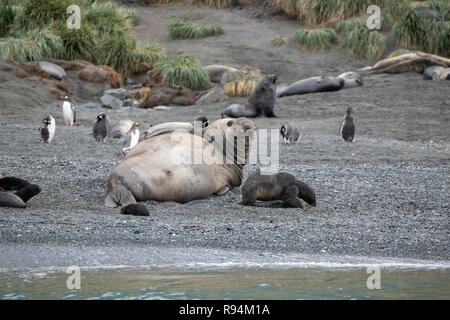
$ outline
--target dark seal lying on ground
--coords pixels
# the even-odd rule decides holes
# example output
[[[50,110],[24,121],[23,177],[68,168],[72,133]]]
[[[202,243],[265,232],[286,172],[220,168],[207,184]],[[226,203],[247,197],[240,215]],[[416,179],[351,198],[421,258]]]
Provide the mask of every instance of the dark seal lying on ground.
[[[317,77],[313,77],[306,79],[301,80],[294,83],[290,85],[277,96],[282,97],[294,95],[299,95],[311,93],[323,92],[336,91],[340,90],[344,87],[345,83],[345,79],[341,77],[328,77],[321,76]]]
[[[26,208],[26,202],[41,191],[40,187],[38,185],[32,184],[27,181],[26,180],[14,177],[4,177],[0,174],[0,207]]]
[[[255,86],[247,103],[243,105],[241,104],[233,104],[226,108],[221,114],[222,118],[229,117],[235,118],[244,117],[256,117],[261,116],[272,117],[276,117],[273,111],[276,98],[276,87],[277,75],[273,74],[264,76]]]
[[[306,184],[298,179],[293,175],[289,173],[278,173],[274,175],[262,175],[259,169],[249,176],[242,187],[242,204],[247,205],[268,206],[280,201],[280,199],[285,207],[300,208],[304,208],[300,199],[305,201],[312,206],[316,206],[316,198],[314,190]],[[255,200],[268,201],[267,203],[257,204]]]
[[[135,148],[130,151],[122,162],[113,169],[108,180],[105,207],[127,206],[138,201],[152,200],[161,201],[174,201],[180,203],[185,203],[193,200],[206,198],[214,194],[221,195],[242,183],[243,168],[248,160],[249,150],[256,127],[251,120],[245,118],[233,119],[228,118],[217,120],[205,129],[202,137],[186,131],[176,131],[163,133],[140,142]],[[201,147],[192,147],[196,144]]]

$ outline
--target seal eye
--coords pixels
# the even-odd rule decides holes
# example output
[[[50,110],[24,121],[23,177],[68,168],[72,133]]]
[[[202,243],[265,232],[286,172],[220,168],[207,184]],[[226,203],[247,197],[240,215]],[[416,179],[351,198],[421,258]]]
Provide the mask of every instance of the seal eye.
[[[232,120],[231,120],[227,122],[227,126],[230,126],[228,127],[232,126],[233,122]]]

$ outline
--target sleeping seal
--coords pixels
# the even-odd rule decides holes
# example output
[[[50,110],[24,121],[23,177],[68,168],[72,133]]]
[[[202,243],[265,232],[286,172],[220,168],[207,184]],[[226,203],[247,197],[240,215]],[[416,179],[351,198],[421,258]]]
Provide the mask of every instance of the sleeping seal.
[[[242,187],[242,205],[248,205],[267,206],[277,202],[272,200],[282,200],[284,207],[303,208],[301,200],[302,199],[312,206],[316,206],[316,198],[314,190],[306,184],[298,179],[292,174],[283,172],[272,175],[262,175],[259,169],[249,176]],[[256,203],[256,200],[271,201],[263,204]]]
[[[345,79],[344,80],[344,87],[342,88],[351,88],[363,86],[363,79],[361,74],[354,72],[346,72],[336,76],[339,78]]]
[[[198,199],[202,199],[214,194],[221,195],[233,188],[241,185],[244,165],[248,162],[249,150],[256,127],[251,120],[245,118],[233,119],[228,118],[218,120],[205,128],[199,128],[203,133],[203,137],[184,131],[176,131],[163,133],[142,141],[126,155],[123,161],[114,168],[108,179],[105,206],[110,207],[125,206],[144,200],[171,201],[183,203]]]
[[[294,83],[290,85],[283,91],[277,97],[291,96],[289,95],[300,95],[304,94],[321,92],[336,91],[340,90],[345,86],[345,81],[343,78],[335,77],[328,77],[320,76],[301,80]]]
[[[26,208],[26,202],[41,191],[40,187],[38,185],[32,184],[27,181],[26,180],[14,177],[4,177],[0,174],[0,207],[5,207]]]
[[[235,118],[244,117],[256,117],[261,116],[272,117],[276,117],[273,111],[276,98],[276,87],[277,75],[273,74],[264,76],[256,85],[251,94],[246,104],[233,104],[226,108],[221,114],[222,118],[229,117]]]

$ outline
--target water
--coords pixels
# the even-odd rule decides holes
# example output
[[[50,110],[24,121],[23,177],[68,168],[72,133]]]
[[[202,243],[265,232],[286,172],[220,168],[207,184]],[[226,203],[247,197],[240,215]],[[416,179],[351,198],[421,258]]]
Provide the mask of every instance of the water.
[[[80,289],[68,290],[66,282],[70,275],[61,270],[16,270],[0,271],[0,299],[220,299],[273,299],[277,300],[282,299],[450,299],[450,269],[446,267],[442,268],[419,268],[389,267],[380,269],[380,289],[369,290],[367,286],[368,273],[366,267],[346,267],[340,268],[318,267],[287,268],[279,267],[235,267],[155,268],[81,268]]]

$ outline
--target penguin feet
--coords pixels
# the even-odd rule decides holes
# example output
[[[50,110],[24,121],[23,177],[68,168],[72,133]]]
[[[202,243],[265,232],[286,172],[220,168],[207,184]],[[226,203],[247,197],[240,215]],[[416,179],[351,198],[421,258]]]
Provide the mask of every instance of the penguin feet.
[[[127,215],[144,216],[149,216],[149,212],[146,207],[140,204],[130,204],[121,208],[121,214]]]

